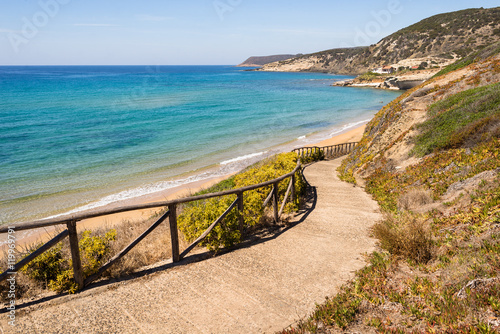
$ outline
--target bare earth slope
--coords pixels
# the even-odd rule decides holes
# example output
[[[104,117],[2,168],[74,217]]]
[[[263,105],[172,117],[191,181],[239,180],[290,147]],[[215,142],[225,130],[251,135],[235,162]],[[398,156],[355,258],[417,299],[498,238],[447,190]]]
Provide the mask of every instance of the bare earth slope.
[[[322,302],[326,296],[334,294],[340,285],[353,277],[355,271],[363,267],[365,263],[362,254],[373,251],[375,241],[368,236],[368,230],[380,217],[378,206],[362,189],[340,181],[335,171],[342,161],[338,159],[313,164],[305,168],[304,174],[307,180],[315,189],[316,199],[310,203],[311,208],[295,219],[292,227],[264,241],[208,260],[176,267],[137,279],[86,291],[72,297],[64,297],[25,308],[20,312],[14,332],[19,333],[237,333],[260,333],[280,330],[312,311],[316,303]],[[12,332],[12,328],[6,324],[6,316],[1,316],[0,329],[7,333]]]

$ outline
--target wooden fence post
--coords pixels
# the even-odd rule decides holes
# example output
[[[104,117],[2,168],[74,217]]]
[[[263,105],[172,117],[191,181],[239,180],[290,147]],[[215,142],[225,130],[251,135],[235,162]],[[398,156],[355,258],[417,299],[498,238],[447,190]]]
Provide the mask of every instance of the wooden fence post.
[[[238,202],[239,220],[239,229],[242,236],[243,236],[244,224],[244,203],[243,192],[240,192],[237,194],[238,198]]]
[[[294,204],[296,200],[296,195],[295,184],[296,178],[294,173],[291,177],[292,181],[291,195],[291,199]]]
[[[276,224],[280,223],[279,222],[279,218],[278,211],[279,210],[278,205],[278,187],[279,183],[277,181],[275,184],[274,182],[273,197],[273,201],[274,219]]]
[[[178,262],[180,261],[179,252],[179,243],[177,225],[177,205],[175,204],[171,204],[167,207],[169,207],[169,213],[170,211],[169,217],[170,229],[171,239],[172,257],[172,261],[174,262]]]
[[[84,285],[83,272],[80,255],[78,237],[76,227],[76,221],[71,221],[67,223],[67,227],[69,235],[70,246],[72,259],[72,263],[74,276],[74,279],[78,286],[78,290],[83,289]]]

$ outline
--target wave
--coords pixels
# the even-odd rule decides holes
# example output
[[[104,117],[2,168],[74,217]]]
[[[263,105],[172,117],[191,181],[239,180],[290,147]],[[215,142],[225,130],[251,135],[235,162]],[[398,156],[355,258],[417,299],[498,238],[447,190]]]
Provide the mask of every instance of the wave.
[[[264,155],[265,154],[269,152],[267,151],[263,151],[265,152],[260,152],[246,155],[231,159],[221,162],[220,165],[227,165],[233,163],[239,162],[253,158]]]
[[[190,176],[186,178],[170,181],[164,181],[123,191],[118,193],[106,196],[99,200],[76,208],[72,210],[45,218],[46,219],[54,218],[79,213],[91,210],[104,207],[108,205],[148,195],[157,193],[191,183],[199,181],[207,180],[214,177],[221,176],[216,173],[207,172]]]
[[[198,173],[185,178],[168,181],[163,181],[135,188],[129,189],[110,195],[104,197],[99,200],[76,208],[72,210],[45,218],[43,219],[50,219],[92,210],[125,201],[148,195],[155,194],[171,189],[179,187],[196,182],[203,181],[215,178],[226,176],[239,171],[251,164],[262,158],[271,151],[265,151],[242,156],[221,162],[220,167],[216,169]]]
[[[334,136],[346,131],[347,130],[360,126],[361,124],[365,124],[369,122],[372,119],[368,119],[360,121],[357,122],[349,123],[343,126],[339,129],[337,129],[329,134],[331,135],[329,136]]]

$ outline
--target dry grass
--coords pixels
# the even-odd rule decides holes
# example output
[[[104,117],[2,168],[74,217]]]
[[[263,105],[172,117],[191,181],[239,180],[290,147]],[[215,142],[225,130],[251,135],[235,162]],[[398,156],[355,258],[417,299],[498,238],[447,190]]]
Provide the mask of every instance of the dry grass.
[[[398,201],[398,210],[404,210],[417,211],[424,206],[429,204],[433,202],[432,195],[431,191],[426,189],[420,188],[413,188],[408,191],[401,196]]]
[[[168,220],[162,223],[152,232],[106,272],[108,276],[115,277],[127,275],[142,267],[147,266],[166,259],[171,258],[171,245],[170,230]],[[112,244],[111,256],[117,253],[127,246],[155,222],[159,216],[155,216],[146,220],[137,222],[125,221],[121,224],[114,227],[118,233],[116,239]],[[188,245],[183,239],[181,233],[179,233],[179,241],[181,250]],[[105,233],[106,229],[104,227],[99,233]]]
[[[402,214],[397,217],[388,214],[382,222],[376,224],[372,229],[374,236],[379,239],[380,245],[382,248],[397,256],[402,256],[418,263],[426,263],[432,259],[435,253],[430,228],[426,222],[407,214]]]

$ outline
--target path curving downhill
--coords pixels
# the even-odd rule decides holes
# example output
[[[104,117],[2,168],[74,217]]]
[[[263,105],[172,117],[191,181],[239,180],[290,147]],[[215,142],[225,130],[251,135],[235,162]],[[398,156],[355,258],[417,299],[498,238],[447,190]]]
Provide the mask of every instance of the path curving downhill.
[[[339,287],[354,276],[354,272],[365,265],[363,254],[374,250],[374,240],[368,237],[370,227],[381,217],[376,203],[360,188],[340,181],[335,173],[342,159],[315,163],[306,167],[304,173],[307,180],[314,188],[315,198],[308,211],[295,218],[296,224],[274,236],[216,257],[198,262],[176,266],[134,279],[90,289],[74,296],[57,298],[21,309],[14,328],[7,324],[7,314],[0,313],[0,326],[4,333],[27,333],[270,333],[283,329],[311,313],[316,303],[322,303],[325,297],[335,294]]]

